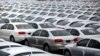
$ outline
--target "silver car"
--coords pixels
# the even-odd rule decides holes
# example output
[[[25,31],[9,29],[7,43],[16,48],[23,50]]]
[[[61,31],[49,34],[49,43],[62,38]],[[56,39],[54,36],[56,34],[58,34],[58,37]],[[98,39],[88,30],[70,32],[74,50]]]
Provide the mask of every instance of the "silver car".
[[[42,48],[46,51],[57,51],[58,50],[63,49],[64,45],[76,42],[77,41],[77,37],[73,36],[71,34],[70,35],[68,31],[67,33],[67,31],[63,29],[54,28],[50,28],[48,29],[40,29],[36,31],[32,34],[32,37],[29,37],[25,39],[25,45],[29,45],[38,47]]]
[[[70,44],[65,46],[64,51],[64,56],[100,56],[100,38],[93,37],[95,38],[86,38],[81,40],[75,44]]]

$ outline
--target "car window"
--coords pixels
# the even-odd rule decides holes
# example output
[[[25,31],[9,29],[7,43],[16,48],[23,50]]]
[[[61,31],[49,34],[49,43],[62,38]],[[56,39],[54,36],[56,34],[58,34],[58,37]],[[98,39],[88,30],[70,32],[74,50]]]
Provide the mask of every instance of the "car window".
[[[80,27],[84,25],[83,23],[79,22],[73,22],[69,25],[72,27]]]
[[[92,18],[91,16],[90,21],[100,21],[100,18],[95,16],[93,17]]]
[[[100,43],[98,41],[91,39],[88,45],[88,47],[100,49]]]
[[[63,13],[56,15],[59,17],[65,17],[67,15]]]
[[[43,30],[39,30],[35,31],[32,35],[33,36],[40,36],[40,35],[42,31]]]
[[[14,30],[14,26],[11,24],[9,24],[7,28],[7,29],[12,30]]]
[[[37,18],[33,21],[41,21],[45,19],[41,17],[40,17]]]
[[[38,29],[38,25],[35,23],[29,23],[33,28]]]
[[[11,18],[16,16],[16,14],[12,14],[7,17],[10,17]]]
[[[55,28],[55,26],[53,24],[49,23],[44,23],[42,24],[38,24],[42,27],[40,28]]]
[[[9,20],[7,19],[3,19],[1,20],[5,23],[9,23]]]
[[[80,34],[78,30],[74,29],[72,29],[70,33],[75,36],[79,36]]]
[[[77,17],[77,15],[73,14],[71,14],[66,17],[68,18],[73,18],[73,19]]]
[[[61,20],[56,23],[59,25],[63,25],[63,26],[69,23],[69,22],[65,20]]]
[[[48,16],[54,16],[58,13],[49,13]]]
[[[96,31],[98,30],[92,29],[82,29],[84,30],[80,30],[84,33],[82,34],[89,35],[99,35],[100,33],[100,32]]]
[[[45,20],[45,22],[49,22],[52,23],[56,21],[54,18],[47,18],[49,19]]]
[[[19,15],[16,17],[23,19],[25,16],[26,15]]]
[[[24,22],[24,20],[20,19],[11,19],[11,22]]]
[[[81,46],[86,47],[89,41],[89,39],[84,39],[82,40],[78,42],[77,41],[77,46]]]
[[[46,15],[48,13],[46,12],[41,12],[40,15]]]
[[[89,18],[88,16],[84,15],[80,15],[78,18],[78,19],[85,20]]]
[[[6,24],[2,26],[1,29],[7,29],[8,25],[9,24]]]
[[[67,36],[72,35],[70,33],[64,30],[55,30],[50,32],[53,34],[51,35],[56,36]]]
[[[16,25],[17,29],[33,29],[33,27],[31,25],[27,24],[18,24],[20,25]]]
[[[40,35],[40,36],[44,37],[48,37],[49,35],[49,33],[45,30],[43,30]]]
[[[36,17],[30,16],[29,16],[24,19],[26,20],[31,20],[35,18]]]
[[[4,16],[10,15],[8,13],[4,13],[0,16],[6,17]]]

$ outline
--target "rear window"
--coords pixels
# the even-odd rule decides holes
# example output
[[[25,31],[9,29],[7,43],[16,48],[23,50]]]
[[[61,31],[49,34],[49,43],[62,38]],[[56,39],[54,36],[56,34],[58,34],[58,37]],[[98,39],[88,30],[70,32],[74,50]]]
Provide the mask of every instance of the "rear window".
[[[33,29],[33,27],[27,24],[19,24],[21,25],[16,25],[17,29]]]
[[[53,24],[49,23],[43,23],[45,24],[41,24],[39,25],[43,28],[55,28],[55,26]]]
[[[40,17],[37,18],[33,21],[41,21],[45,19],[41,17]]]
[[[94,29],[83,29],[85,30],[80,30],[86,35],[100,35],[100,32],[99,32]]]
[[[63,25],[63,26],[69,23],[69,22],[65,20],[61,20],[56,23],[59,25]]]
[[[70,33],[64,30],[55,30],[50,32],[54,35],[52,36],[69,36],[70,34]]]
[[[35,18],[36,17],[30,16],[29,16],[24,19],[26,20],[31,20]]]
[[[79,22],[74,22],[69,25],[72,27],[80,27],[84,25],[83,23]]]
[[[24,20],[20,19],[11,19],[11,22],[24,22]]]

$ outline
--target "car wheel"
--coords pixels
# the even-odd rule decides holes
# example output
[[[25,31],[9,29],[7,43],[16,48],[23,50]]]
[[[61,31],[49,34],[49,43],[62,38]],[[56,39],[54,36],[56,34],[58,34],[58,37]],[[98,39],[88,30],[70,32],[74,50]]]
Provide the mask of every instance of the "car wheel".
[[[25,40],[24,44],[28,46],[29,46],[29,44],[28,40]]]
[[[15,42],[15,40],[13,36],[11,36],[10,39],[11,42]]]
[[[64,56],[71,56],[71,55],[69,51],[65,51],[64,54]]]
[[[50,52],[50,47],[48,45],[44,45],[44,49],[43,47],[44,51]]]

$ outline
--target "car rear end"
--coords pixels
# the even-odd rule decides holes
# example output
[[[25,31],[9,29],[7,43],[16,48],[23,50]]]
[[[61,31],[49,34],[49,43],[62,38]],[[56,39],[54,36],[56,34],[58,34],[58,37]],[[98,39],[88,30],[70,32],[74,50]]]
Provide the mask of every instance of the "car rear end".
[[[16,33],[12,35],[16,36],[15,39],[16,37],[16,41],[22,41],[26,39],[24,38],[31,37],[31,34],[37,29],[35,29],[29,25],[27,24],[19,24],[21,25],[16,25],[17,30],[16,28],[15,32]]]
[[[72,43],[76,43],[78,41],[78,37],[77,36],[73,36],[68,32],[64,30],[59,30],[61,31],[50,32],[54,35],[53,36],[50,40],[49,44],[51,47],[51,49],[55,49],[55,50],[59,49],[63,49],[65,45]]]

